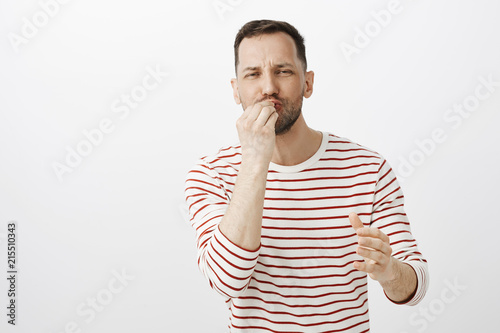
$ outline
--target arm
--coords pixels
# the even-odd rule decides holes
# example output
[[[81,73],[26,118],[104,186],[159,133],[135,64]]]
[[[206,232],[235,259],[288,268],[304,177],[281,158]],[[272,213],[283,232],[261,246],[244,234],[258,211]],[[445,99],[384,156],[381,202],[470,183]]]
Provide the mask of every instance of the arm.
[[[355,262],[354,267],[359,270],[368,273],[372,279],[377,280],[381,285],[388,298],[396,303],[404,303],[410,300],[415,294],[417,287],[417,277],[413,268],[407,264],[396,259],[392,255],[392,250],[389,237],[377,228],[364,228],[362,223],[359,218],[355,213],[351,213],[349,217],[351,223],[355,229],[359,239],[357,253],[365,259],[365,262]]]
[[[417,277],[415,272],[411,266],[405,263],[391,257],[394,267],[392,271],[395,273],[394,277],[384,282],[379,282],[384,290],[387,297],[394,302],[402,304],[407,302],[412,299],[415,294],[417,290]]]
[[[196,232],[198,255],[198,265],[213,289],[228,298],[236,297],[242,293],[247,287],[257,261],[260,248],[260,229],[268,163],[255,163],[259,160],[250,154],[252,149],[245,149],[250,146],[241,139],[243,158],[230,201],[218,173],[210,164],[203,161],[189,172],[186,180],[185,195],[191,223]],[[254,111],[257,115],[254,120],[264,111],[262,107]],[[274,108],[265,111],[275,115]],[[267,119],[274,121],[273,116]],[[248,117],[249,113],[243,115]]]
[[[404,211],[404,197],[393,171],[383,159],[379,168],[377,184],[375,189],[373,209],[369,228],[364,227],[357,215],[353,213],[349,216],[350,221],[359,237],[359,246],[357,252],[366,260],[354,264],[355,268],[368,273],[372,279],[379,281],[387,297],[395,303],[413,305],[417,304],[424,296],[428,287],[428,273],[427,262],[419,251],[416,242],[411,233],[409,221]]]
[[[274,127],[277,115],[272,102],[265,102],[248,107],[238,120],[237,127],[242,149],[242,160],[235,185],[232,198],[226,213],[219,226],[222,233],[235,244],[247,250],[256,250],[260,246],[263,207],[268,168],[274,149],[275,138]]]

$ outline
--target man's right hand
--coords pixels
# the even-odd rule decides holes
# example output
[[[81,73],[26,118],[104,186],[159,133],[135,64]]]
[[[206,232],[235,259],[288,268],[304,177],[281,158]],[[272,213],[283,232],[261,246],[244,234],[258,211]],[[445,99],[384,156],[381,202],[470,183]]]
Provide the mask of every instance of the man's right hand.
[[[275,143],[275,125],[278,115],[273,103],[269,101],[264,101],[247,107],[244,112],[237,121],[236,125],[242,149],[242,159],[251,161],[268,166],[273,154]]]
[[[235,244],[250,251],[255,251],[260,245],[264,198],[265,194],[268,169],[274,151],[275,141],[275,125],[278,115],[272,102],[264,101],[247,107],[236,123],[242,151],[242,160],[229,206],[219,225],[220,231]]]

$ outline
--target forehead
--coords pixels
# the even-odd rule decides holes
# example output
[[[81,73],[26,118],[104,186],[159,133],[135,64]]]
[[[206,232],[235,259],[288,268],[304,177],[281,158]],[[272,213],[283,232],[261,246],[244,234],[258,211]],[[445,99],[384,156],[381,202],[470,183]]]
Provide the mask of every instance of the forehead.
[[[279,62],[287,62],[295,64],[297,66],[299,62],[294,41],[290,35],[281,32],[270,34],[266,34],[249,38],[244,38],[239,47],[239,67],[254,66],[264,66]]]

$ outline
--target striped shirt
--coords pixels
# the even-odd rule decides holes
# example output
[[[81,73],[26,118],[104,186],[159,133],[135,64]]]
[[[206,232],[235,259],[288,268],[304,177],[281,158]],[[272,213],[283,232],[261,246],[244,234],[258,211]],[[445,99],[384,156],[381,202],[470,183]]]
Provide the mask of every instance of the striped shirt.
[[[404,210],[404,197],[392,169],[380,155],[349,140],[324,132],[321,146],[311,158],[297,165],[285,166],[269,163],[262,221],[261,244],[257,250],[249,251],[236,245],[223,235],[218,227],[231,199],[241,160],[241,146],[237,145],[223,148],[216,155],[203,157],[187,175],[185,193],[191,223],[196,232],[199,266],[212,288],[224,296],[230,311],[229,332],[369,332],[367,285],[367,274],[353,268],[353,262],[363,260],[356,252],[358,238],[348,219],[349,212],[357,213],[364,225],[378,228],[389,236],[394,257],[408,264],[415,270],[418,282],[416,293],[406,304],[415,305],[422,299],[428,287],[427,263],[419,251]]]

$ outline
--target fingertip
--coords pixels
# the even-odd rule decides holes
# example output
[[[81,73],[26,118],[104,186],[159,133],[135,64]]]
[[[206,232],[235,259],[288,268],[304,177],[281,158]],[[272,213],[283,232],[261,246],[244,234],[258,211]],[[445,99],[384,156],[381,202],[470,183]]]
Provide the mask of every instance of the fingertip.
[[[349,220],[353,226],[356,224],[357,224],[357,220],[359,219],[356,213],[352,212],[350,214],[349,212],[348,218]]]
[[[361,270],[362,267],[360,262],[356,261],[353,263],[353,267],[357,270]]]

